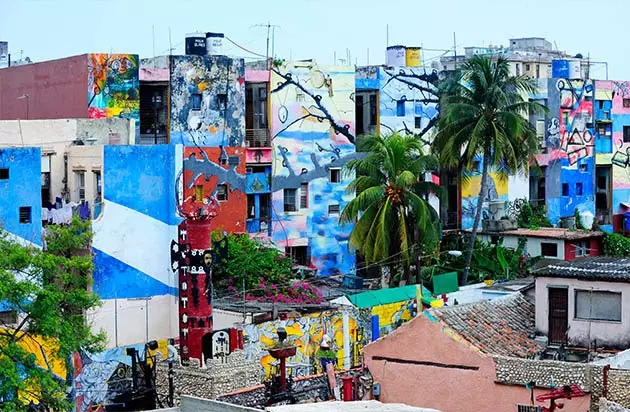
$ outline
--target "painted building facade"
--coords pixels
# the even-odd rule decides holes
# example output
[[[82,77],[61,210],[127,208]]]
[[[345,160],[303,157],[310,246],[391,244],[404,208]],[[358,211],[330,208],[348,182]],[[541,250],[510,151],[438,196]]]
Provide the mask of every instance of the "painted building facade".
[[[322,67],[311,61],[284,64],[271,70],[270,121],[273,155],[271,187],[272,240],[275,246],[286,251],[300,264],[311,264],[318,269],[318,275],[353,272],[355,265],[355,256],[348,248],[348,241],[351,225],[339,226],[339,214],[354,195],[346,192],[346,187],[354,178],[341,170],[345,163],[359,156],[355,151],[354,67]]]

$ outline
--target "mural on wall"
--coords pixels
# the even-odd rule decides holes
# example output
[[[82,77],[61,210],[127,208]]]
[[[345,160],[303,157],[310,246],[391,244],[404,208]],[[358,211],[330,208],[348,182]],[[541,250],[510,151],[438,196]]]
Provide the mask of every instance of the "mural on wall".
[[[139,60],[138,55],[128,54],[88,54],[88,118],[107,118],[118,117],[135,119],[139,124],[140,95],[139,90]]]
[[[183,216],[203,216],[211,213],[215,215],[210,224],[211,230],[219,229],[235,233],[246,233],[246,219],[247,197],[246,193],[249,175],[246,175],[245,148],[222,147],[212,148],[196,148],[188,147],[184,149],[183,175],[178,178],[177,186],[181,185],[178,181],[183,178],[183,198],[178,204],[179,213]]]
[[[42,164],[40,148],[0,148],[0,230],[7,234],[9,238],[24,245],[42,247],[42,201],[40,188],[42,183],[41,164]],[[27,217],[28,221],[20,220]]]
[[[130,346],[116,348],[94,354],[85,352],[79,353],[74,353],[72,359],[74,370],[73,395],[75,400],[76,412],[84,412],[105,411],[107,405],[113,403],[116,397],[132,390],[132,380],[131,357],[126,354],[126,349],[132,347],[138,351],[142,360],[146,356],[144,343]],[[155,357],[168,358],[167,340],[159,340],[157,350],[148,350],[148,358],[150,365]]]
[[[329,275],[337,272],[350,273],[355,265],[354,255],[348,251],[348,239],[351,229],[350,225],[339,226],[339,213],[353,196],[344,190],[353,177],[340,172],[347,160],[359,158],[354,145],[354,69],[350,67],[322,67],[313,62],[304,62],[273,68],[271,76],[271,131],[273,139],[272,196],[273,242],[279,247],[305,247],[310,249],[310,262],[317,268],[320,275]]]
[[[287,341],[293,343],[297,348],[296,355],[287,359],[287,366],[293,376],[306,376],[321,371],[321,366],[318,362],[316,355],[324,334],[328,335],[332,340],[332,348],[337,350],[337,368],[343,368],[344,361],[343,340],[343,316],[342,311],[326,311],[295,317],[290,317],[285,321],[276,320],[259,324],[251,324],[243,327],[244,343],[244,350],[248,360],[259,359],[266,377],[271,376],[277,367],[277,361],[268,354],[267,348],[271,347],[277,340],[277,328],[283,323],[288,335]],[[349,325],[351,352],[348,356],[353,356],[355,345],[366,345],[369,340],[357,341],[357,337],[369,338],[369,319],[364,320],[358,315],[358,311],[352,310],[349,316]]]
[[[371,316],[378,315],[379,317],[379,322],[380,336],[384,336],[390,333],[407,321],[412,319],[414,300],[408,300],[410,301],[405,301],[375,306],[371,308]]]
[[[462,197],[462,229],[471,229],[474,224],[474,219],[476,211],[477,203],[481,187],[481,162],[479,162],[477,169],[472,171],[468,172],[468,179],[462,179],[461,195]],[[487,187],[486,202],[497,200],[509,201],[508,190],[508,179],[501,179],[499,175],[494,172],[490,172]],[[489,212],[485,205],[482,211],[482,219],[490,217]]]
[[[243,145],[245,130],[245,75],[243,59],[233,59],[223,56],[171,56],[170,75],[170,104],[171,110],[170,135],[171,142],[183,144],[188,146],[239,147]]]
[[[545,141],[546,153],[538,156],[539,164],[546,167],[546,191],[548,218],[552,224],[557,224],[562,217],[573,216],[575,209],[581,214],[585,225],[589,227],[593,222],[595,214],[593,175],[595,171],[595,155],[596,143],[593,116],[594,83],[590,80],[574,80],[559,78],[561,79],[548,79],[547,91],[548,95],[547,107],[550,111],[550,117],[547,122]]]
[[[612,173],[612,183],[610,187],[612,191],[612,214],[622,213],[621,203],[630,203],[630,144],[624,136],[624,130],[630,123],[630,83],[615,81],[597,81],[595,85],[595,102],[596,106],[594,110],[597,123],[597,131],[598,143],[602,142],[609,143],[608,147],[603,148],[604,144],[598,144],[597,157],[597,164],[604,166],[610,165]]]

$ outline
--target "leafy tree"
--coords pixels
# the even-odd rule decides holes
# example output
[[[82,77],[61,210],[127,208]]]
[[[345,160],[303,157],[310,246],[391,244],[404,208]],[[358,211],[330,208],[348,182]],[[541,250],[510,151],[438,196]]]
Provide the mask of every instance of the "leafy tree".
[[[0,409],[4,411],[25,410],[31,399],[53,410],[67,410],[71,405],[66,393],[66,381],[55,378],[52,372],[53,364],[58,363],[65,365],[68,374],[72,372],[71,354],[83,348],[94,351],[101,349],[104,335],[94,335],[84,318],[85,311],[98,305],[100,300],[97,295],[89,291],[93,265],[90,251],[91,233],[90,223],[75,218],[69,226],[49,226],[45,241],[47,246],[45,250],[22,246],[9,240],[6,236],[0,236],[0,304],[17,314],[17,323],[0,324]],[[38,346],[37,350],[45,354],[45,365],[39,364],[26,343]],[[43,345],[44,340],[50,343],[47,347],[52,353],[46,352]]]
[[[546,108],[538,103],[527,101],[527,95],[536,92],[536,82],[527,76],[510,76],[508,61],[501,57],[495,60],[484,56],[475,56],[464,64],[461,73],[447,80],[442,87],[440,106],[441,114],[438,131],[433,143],[433,151],[438,154],[442,167],[458,167],[470,170],[477,159],[481,158],[483,166],[480,192],[478,197],[473,228],[466,256],[466,265],[462,279],[463,284],[467,282],[473,250],[482,212],[482,205],[487,200],[488,190],[488,177],[491,169],[504,179],[510,174],[526,172],[539,148],[535,130],[527,119],[529,113],[546,113]]]
[[[229,234],[227,238],[228,246],[226,259],[220,259],[213,264],[213,277],[220,296],[242,297],[243,283],[245,283],[246,295],[246,300],[258,300],[285,303],[320,303],[323,299],[319,291],[307,282],[295,279],[293,275],[293,262],[291,258],[287,257],[274,247],[266,246],[252,239],[246,234]],[[216,241],[223,237],[216,231],[212,237]]]
[[[346,205],[341,215],[340,223],[356,222],[349,238],[350,247],[357,249],[365,258],[367,264],[389,264],[392,275],[398,263],[402,264],[408,283],[413,277],[409,266],[413,257],[418,257],[423,249],[435,247],[439,238],[439,225],[437,213],[427,200],[430,193],[442,193],[438,185],[424,181],[424,173],[437,168],[437,159],[433,156],[424,154],[422,142],[415,136],[393,134],[386,136],[371,136],[361,139],[359,150],[367,153],[363,159],[353,160],[347,163],[347,169],[356,173],[357,177],[348,187],[348,191],[356,191],[357,196]]]

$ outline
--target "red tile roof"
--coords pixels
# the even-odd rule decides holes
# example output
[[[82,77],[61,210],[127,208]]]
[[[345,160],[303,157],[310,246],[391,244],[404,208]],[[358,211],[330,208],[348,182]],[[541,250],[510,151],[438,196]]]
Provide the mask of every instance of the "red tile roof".
[[[534,306],[519,293],[491,300],[462,305],[452,306],[432,310],[428,312],[450,329],[458,334],[472,345],[484,353],[492,355],[501,355],[515,357],[527,357],[534,354],[541,349],[535,342],[533,338],[535,331]]]
[[[596,237],[601,237],[602,233],[597,231],[573,230],[562,228],[551,228],[527,229],[519,228],[521,229],[510,230],[494,233],[491,234],[506,236],[506,235],[513,236],[535,237],[559,239],[574,240]]]

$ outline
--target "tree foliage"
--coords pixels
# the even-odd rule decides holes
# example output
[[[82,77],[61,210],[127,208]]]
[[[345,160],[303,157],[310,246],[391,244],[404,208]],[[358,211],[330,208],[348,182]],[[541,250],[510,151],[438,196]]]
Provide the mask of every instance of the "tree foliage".
[[[427,200],[431,193],[442,193],[438,185],[424,181],[424,173],[437,169],[437,159],[433,156],[424,154],[422,141],[414,136],[393,134],[386,136],[369,136],[360,140],[358,150],[368,153],[363,159],[349,161],[346,166],[348,170],[356,173],[357,177],[348,187],[348,191],[357,193],[356,197],[348,203],[342,212],[340,223],[356,222],[349,237],[350,246],[360,252],[368,264],[372,263],[385,262],[391,266],[398,263],[403,266],[409,282],[411,274],[409,267],[413,257],[418,257],[424,247],[433,248],[439,239],[439,219],[437,213]]]
[[[624,257],[630,257],[630,239],[620,234],[616,233],[609,233],[603,232],[603,254],[607,256]]]
[[[319,291],[307,282],[294,278],[293,271],[293,262],[291,258],[287,257],[274,247],[266,246],[252,239],[246,234],[231,234],[227,236],[228,248],[227,259],[221,259],[213,264],[213,272],[214,284],[218,290],[218,295],[238,298],[242,298],[244,285],[246,300],[258,300],[270,302],[289,303],[320,303],[323,299]],[[215,232],[212,237],[215,241],[220,239],[221,235]]]
[[[52,372],[54,363],[62,363],[68,372],[72,371],[71,354],[83,348],[94,351],[101,349],[104,336],[93,334],[84,317],[84,312],[100,304],[98,296],[90,291],[93,266],[90,245],[92,236],[90,223],[75,218],[69,226],[49,226],[45,236],[46,250],[23,246],[11,241],[5,236],[0,236],[0,304],[7,310],[17,313],[17,324],[0,324],[0,408],[4,411],[25,410],[30,401],[42,404],[53,410],[65,410],[70,407],[65,379],[57,379]],[[36,361],[36,356],[31,352],[33,344],[44,356],[45,364]],[[45,349],[42,341],[51,343]]]
[[[443,167],[457,167],[468,170],[472,169],[474,163],[480,159],[483,163],[480,192],[478,198],[471,239],[466,256],[466,265],[462,282],[466,283],[483,204],[487,197],[487,184],[490,170],[494,171],[501,178],[506,179],[508,174],[527,173],[530,163],[535,161],[534,156],[538,151],[538,143],[535,130],[528,120],[529,113],[545,113],[547,108],[537,103],[528,101],[528,96],[536,91],[536,81],[526,76],[511,76],[507,60],[501,57],[495,60],[484,56],[475,56],[464,64],[461,73],[446,81],[441,87],[440,114],[439,129],[433,143],[433,151],[438,154]]]

